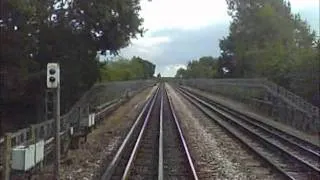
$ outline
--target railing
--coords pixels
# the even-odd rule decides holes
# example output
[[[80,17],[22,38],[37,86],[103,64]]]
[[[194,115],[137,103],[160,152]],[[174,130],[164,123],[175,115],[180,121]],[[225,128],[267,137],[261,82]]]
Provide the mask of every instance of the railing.
[[[97,114],[100,116],[105,114],[106,111],[108,111],[108,107],[114,104],[119,102],[122,97],[124,93],[131,92],[135,92],[140,90],[156,82],[152,80],[141,80],[139,81],[135,81],[115,82],[96,84],[82,96],[78,102],[71,108],[69,112],[61,116],[61,131],[60,133],[63,137],[69,130],[70,126],[80,126],[81,111],[83,107],[88,107],[88,104],[92,104],[98,110]],[[44,139],[47,145],[51,142],[54,135],[55,123],[56,122],[52,119],[36,124],[32,124],[29,128],[24,128],[10,134],[12,147],[20,145],[27,145],[31,140],[32,133],[35,137],[35,139]],[[103,101],[107,103],[98,104],[93,100],[98,98],[99,94],[95,94],[98,92],[97,89],[102,87],[105,91],[102,93],[100,91],[100,95],[105,93],[107,94],[110,92],[107,90],[113,90],[113,96],[106,98],[109,101]],[[4,144],[4,137],[0,137],[0,151],[1,157],[3,154]],[[2,158],[0,158],[0,170],[2,169],[1,162]]]
[[[238,100],[249,105],[253,108],[277,121],[309,134],[316,134],[320,132],[319,108],[309,103],[302,98],[287,90],[265,79],[176,79],[175,81],[183,85],[210,92],[218,93],[233,99]]]
[[[190,84],[209,83],[212,85],[229,85],[240,86],[257,87],[264,88],[271,93],[275,95],[299,109],[309,113],[315,116],[319,116],[319,108],[306,101],[302,98],[293,93],[278,85],[265,79],[185,79],[180,81],[185,84]]]

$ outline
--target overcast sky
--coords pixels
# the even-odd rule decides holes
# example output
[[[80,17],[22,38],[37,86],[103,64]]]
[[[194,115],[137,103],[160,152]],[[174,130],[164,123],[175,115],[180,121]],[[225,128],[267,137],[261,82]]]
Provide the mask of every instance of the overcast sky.
[[[190,60],[209,55],[215,57],[219,56],[219,39],[228,34],[228,29],[231,19],[227,14],[227,6],[225,0],[152,0],[152,2],[145,0],[141,0],[141,5],[142,9],[140,14],[144,19],[144,27],[149,30],[144,36],[137,39],[133,39],[130,46],[120,51],[121,56],[129,58],[133,56],[139,56],[156,64],[156,73],[160,72],[162,76],[174,76],[178,68],[183,67]],[[290,0],[293,12],[301,14],[302,18],[307,20],[313,29],[319,31],[319,0]]]

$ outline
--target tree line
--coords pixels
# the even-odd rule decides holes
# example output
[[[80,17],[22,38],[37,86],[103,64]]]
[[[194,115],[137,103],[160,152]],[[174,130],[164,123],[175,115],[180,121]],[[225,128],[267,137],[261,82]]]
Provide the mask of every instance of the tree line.
[[[174,75],[178,78],[215,78],[219,77],[219,71],[218,73],[219,68],[218,59],[210,56],[205,56],[200,58],[198,59],[200,60],[193,60],[188,62],[186,68],[187,69],[182,68],[178,69],[176,75]]]
[[[320,41],[315,32],[311,30],[307,22],[303,20],[299,14],[292,13],[290,2],[282,0],[226,0],[228,7],[228,13],[232,18],[232,22],[229,28],[229,34],[221,39],[219,44],[221,51],[219,58],[212,58],[211,61],[214,76],[210,73],[201,73],[209,68],[206,63],[199,60],[189,62],[185,70],[178,69],[176,76],[181,77],[238,78],[267,78],[303,97],[319,106],[320,62]],[[203,64],[203,70],[198,70],[199,74],[193,72],[202,65],[195,66],[191,64]]]
[[[43,118],[46,74],[46,64],[49,62],[59,62],[61,70],[61,110],[65,111],[87,90],[98,80],[101,79],[101,70],[103,75],[106,73],[105,64],[99,61],[98,55],[107,55],[105,54],[117,55],[119,49],[126,47],[130,43],[130,39],[142,35],[145,31],[141,25],[144,20],[139,16],[140,4],[139,0],[130,1],[124,0],[109,1],[93,0],[74,0],[70,1],[58,0],[1,0],[1,10],[0,23],[1,37],[0,41],[1,45],[0,71],[1,75],[1,82],[0,86],[1,94],[1,112],[2,119],[6,118],[11,121],[15,119],[19,122],[34,122]],[[111,79],[105,78],[105,80],[113,80],[114,76]],[[146,77],[150,74],[142,76]]]
[[[101,68],[101,80],[102,82],[109,81],[117,81],[128,80],[147,79],[152,78],[154,77],[155,69],[155,65],[152,63],[139,57],[134,56],[130,59],[121,58],[114,61],[106,61]]]

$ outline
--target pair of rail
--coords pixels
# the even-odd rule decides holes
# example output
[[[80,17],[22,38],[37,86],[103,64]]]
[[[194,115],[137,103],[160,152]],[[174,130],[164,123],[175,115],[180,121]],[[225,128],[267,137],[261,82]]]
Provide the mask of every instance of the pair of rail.
[[[320,179],[320,147],[314,144],[299,138],[261,121],[259,121],[254,118],[216,102],[204,96],[185,88],[179,88],[179,92],[187,99],[223,128],[245,145],[268,164],[273,169],[285,178],[288,179]],[[215,115],[211,115],[212,111]]]
[[[174,133],[177,137],[177,142],[173,143],[180,143],[181,150],[184,166],[188,169],[183,176],[181,172],[172,176],[182,176],[187,177],[189,179],[198,179],[186,142],[172,103],[167,94],[164,84],[160,84],[157,88],[152,97],[148,99],[141,111],[124,140],[113,159],[109,164],[101,179],[105,180],[110,179],[130,179],[137,174],[134,175],[134,169],[142,165],[138,163],[139,156],[150,157],[143,159],[146,167],[141,167],[147,169],[154,169],[141,175],[141,177],[146,176],[153,179],[158,179],[160,180],[168,178],[169,175],[166,168],[167,161],[170,161],[166,153],[170,154],[167,146],[168,140],[165,138],[174,138],[172,137],[168,137],[167,129],[174,129]],[[140,155],[142,154],[151,153],[156,150],[155,158],[150,155]],[[150,151],[145,147],[154,148]],[[158,168],[151,168],[147,166],[154,166]],[[149,161],[153,161],[151,164],[145,161]],[[171,120],[171,124],[166,122]],[[169,124],[172,127],[168,127]],[[155,146],[158,149],[154,149]]]
[[[190,102],[202,111],[212,120],[226,130],[253,152],[273,170],[286,179],[320,179],[320,148],[316,145],[301,139],[293,135],[287,133],[277,128],[255,119],[241,112],[232,109],[216,102],[204,96],[180,87],[177,91]],[[158,122],[159,120],[159,132],[154,132],[159,134],[159,138],[157,142],[158,146],[158,156],[155,160],[158,166],[157,175],[157,179],[165,179],[164,174],[164,144],[163,144],[165,136],[163,131],[167,128],[163,126],[165,109],[165,104],[171,109],[172,119],[175,123],[176,128],[180,138],[180,143],[184,146],[185,161],[188,165],[190,170],[190,179],[198,179],[189,151],[171,101],[167,96],[166,90],[162,87],[158,87],[154,94],[146,103],[116,154],[101,179],[130,179],[132,174],[132,170],[136,164],[135,161],[145,134],[148,129],[148,124],[155,120],[151,118],[157,103],[160,104]],[[123,166],[119,176],[114,176],[117,168]],[[125,153],[129,154],[127,158],[123,158]],[[169,101],[166,103],[166,97]],[[130,149],[130,141],[132,145]]]

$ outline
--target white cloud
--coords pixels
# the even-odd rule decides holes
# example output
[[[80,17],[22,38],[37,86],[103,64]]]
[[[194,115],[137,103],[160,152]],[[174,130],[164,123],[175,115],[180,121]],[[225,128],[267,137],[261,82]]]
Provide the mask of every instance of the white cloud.
[[[290,0],[291,6],[293,10],[297,10],[314,8],[319,9],[319,0]]]
[[[170,42],[170,38],[165,36],[152,37],[148,36],[151,34],[147,34],[147,36],[143,38],[135,39],[132,40],[132,44],[144,47],[148,47],[155,46],[161,44]]]
[[[148,30],[144,37],[137,39],[133,39],[131,45],[125,49],[121,50],[120,54],[125,57],[139,56],[143,58],[151,61],[157,65],[156,73],[160,73],[164,76],[174,76],[177,70],[181,67],[185,67],[187,61],[199,56],[206,55],[218,56],[219,52],[218,41],[228,33],[228,27],[231,20],[227,13],[227,5],[225,0],[153,0],[150,2],[147,0],[141,0],[141,10],[140,15],[144,18],[144,22],[143,26]],[[290,0],[293,12],[301,14],[302,18],[306,18],[313,28],[319,27],[319,0]]]
[[[154,31],[166,29],[195,29],[202,28],[206,26],[211,24],[224,22],[231,20],[226,11],[227,7],[225,0],[154,0],[151,2],[145,0],[141,2],[142,10],[140,14],[145,19],[144,26],[151,31]]]
[[[172,64],[162,67],[158,68],[156,74],[160,72],[161,76],[164,77],[171,77],[175,76],[176,72],[179,68],[185,68],[187,67],[183,64]]]
[[[290,0],[292,9],[291,7],[293,13],[298,13],[300,14],[302,19],[305,20],[307,20],[308,23],[311,27],[311,29],[316,31],[317,36],[320,36],[320,25],[319,21],[320,11],[320,1],[318,0]]]
[[[148,60],[153,59],[162,53],[162,51],[159,46],[163,44],[165,44],[171,42],[171,40],[169,37],[163,36],[151,37],[150,33],[147,33],[143,38],[135,39],[132,40],[130,45],[126,48],[121,50],[120,53],[122,55],[126,57],[139,56]]]
[[[196,31],[212,25],[224,23],[225,24],[231,20],[226,11],[227,7],[225,0],[220,0],[216,1],[210,0],[154,0],[151,3],[147,0],[141,0],[141,10],[140,14],[144,19],[143,25],[148,31],[144,37],[132,40],[131,45],[120,52],[122,56],[129,57],[136,55],[146,59],[153,60],[155,59],[160,60],[164,53],[163,46],[165,44],[169,44],[172,40],[169,33],[167,36],[155,36],[154,33],[165,30],[188,31],[192,30]]]

